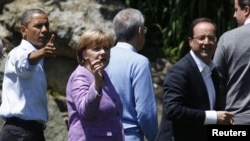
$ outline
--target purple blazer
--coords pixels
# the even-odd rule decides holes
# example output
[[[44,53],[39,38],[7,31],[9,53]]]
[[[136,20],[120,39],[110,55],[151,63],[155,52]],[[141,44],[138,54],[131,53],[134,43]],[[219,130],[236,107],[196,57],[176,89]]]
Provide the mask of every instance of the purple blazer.
[[[66,91],[67,106],[69,117],[69,123],[68,141],[124,141],[124,133],[122,125],[122,115],[123,109],[121,101],[119,96],[116,92],[105,71],[103,75],[106,83],[106,85],[102,87],[101,97],[97,92],[92,84],[94,80],[94,75],[88,70],[84,67],[79,65],[74,71],[71,75],[68,81]]]

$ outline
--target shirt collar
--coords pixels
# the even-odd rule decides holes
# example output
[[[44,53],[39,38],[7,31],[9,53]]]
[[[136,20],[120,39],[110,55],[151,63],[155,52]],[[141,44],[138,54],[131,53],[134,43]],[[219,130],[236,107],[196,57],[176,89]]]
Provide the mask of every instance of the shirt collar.
[[[31,43],[26,40],[22,39],[21,42],[21,44],[20,45],[31,51],[34,51],[38,49],[34,47]]]
[[[209,66],[206,64],[197,56],[195,54],[191,49],[190,52],[190,53],[192,57],[197,65],[200,72],[208,73],[212,71],[214,68],[215,67],[213,63],[212,64],[212,60],[209,65]]]
[[[249,24],[250,23],[250,19],[246,19],[246,22],[245,20],[244,25]]]
[[[117,42],[116,46],[119,47],[131,50],[135,52],[137,52],[137,51],[131,44],[124,42]]]

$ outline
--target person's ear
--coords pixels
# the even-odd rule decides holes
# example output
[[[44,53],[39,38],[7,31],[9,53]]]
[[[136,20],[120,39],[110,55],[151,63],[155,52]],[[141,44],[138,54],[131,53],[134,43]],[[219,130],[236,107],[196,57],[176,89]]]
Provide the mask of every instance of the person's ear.
[[[20,31],[22,35],[22,36],[25,40],[27,35],[26,30],[27,30],[25,26],[23,25],[20,26]]]
[[[250,7],[249,6],[245,6],[244,9],[245,15],[247,18],[250,14]]]
[[[139,27],[137,31],[137,35],[139,38],[143,38],[144,35],[142,27]]]
[[[189,37],[188,38],[189,45],[190,47],[193,46],[193,38]]]

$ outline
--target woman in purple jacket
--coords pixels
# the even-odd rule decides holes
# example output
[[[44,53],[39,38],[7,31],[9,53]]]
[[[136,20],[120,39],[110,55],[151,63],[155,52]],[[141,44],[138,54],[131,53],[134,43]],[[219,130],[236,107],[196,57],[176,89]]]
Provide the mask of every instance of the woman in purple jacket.
[[[68,141],[124,141],[124,133],[122,125],[122,111],[123,107],[118,94],[117,94],[104,69],[108,65],[110,56],[110,47],[114,44],[114,39],[109,35],[101,30],[97,29],[93,29],[85,32],[80,39],[78,45],[76,49],[77,60],[79,64],[70,77],[68,81],[66,91],[67,105],[69,116],[69,126]]]

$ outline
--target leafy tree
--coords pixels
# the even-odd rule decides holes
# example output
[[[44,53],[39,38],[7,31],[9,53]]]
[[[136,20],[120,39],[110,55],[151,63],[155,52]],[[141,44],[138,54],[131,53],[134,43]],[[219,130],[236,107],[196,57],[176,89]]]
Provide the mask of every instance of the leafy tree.
[[[224,32],[236,26],[235,18],[233,18],[234,6],[232,0],[123,0],[124,3],[129,7],[135,8],[141,10],[144,15],[146,19],[146,23],[145,23],[148,28],[148,32],[146,36],[147,40],[144,49],[140,52],[148,57],[152,60],[163,57],[167,58],[171,61],[176,61],[186,54],[189,49],[187,38],[188,30],[189,26],[194,19],[200,17],[206,17],[214,20],[217,25],[217,35],[218,37]]]

